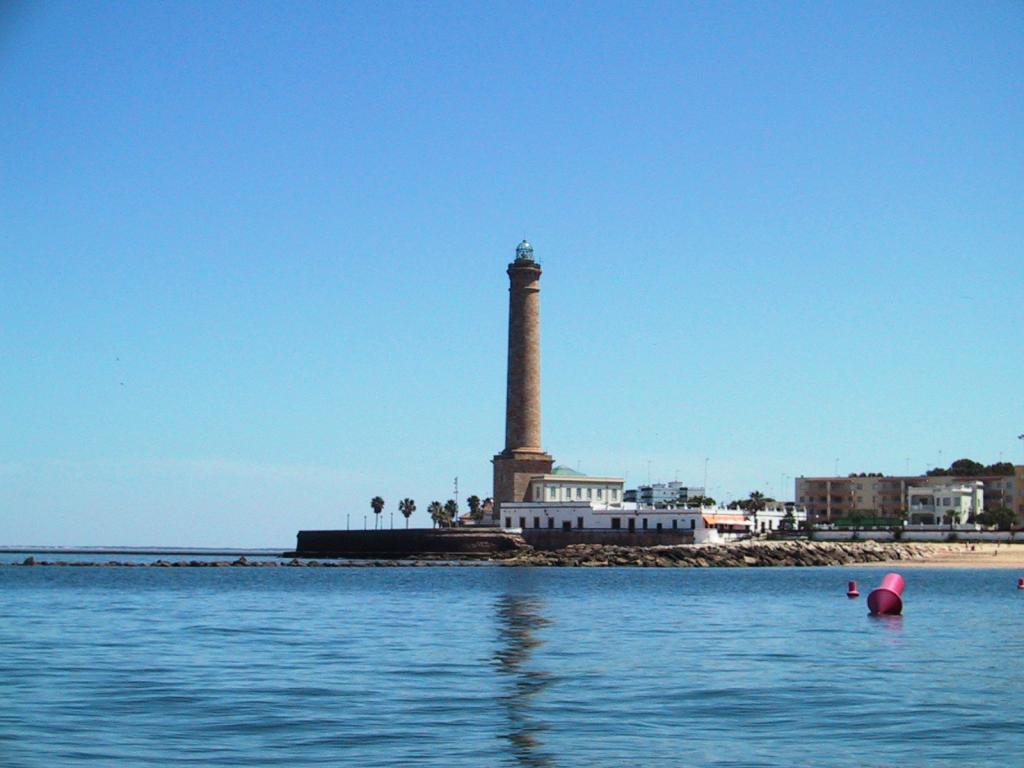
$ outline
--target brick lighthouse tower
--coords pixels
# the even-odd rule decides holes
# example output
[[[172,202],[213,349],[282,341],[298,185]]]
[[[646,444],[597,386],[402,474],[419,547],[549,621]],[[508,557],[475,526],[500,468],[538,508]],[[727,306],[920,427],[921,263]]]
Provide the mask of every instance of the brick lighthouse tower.
[[[540,286],[541,266],[533,259],[533,247],[525,240],[517,246],[515,261],[509,265],[507,271],[510,281],[508,353],[505,449],[493,458],[495,516],[500,519],[501,502],[525,501],[531,476],[550,473],[554,459],[541,449],[540,354]]]

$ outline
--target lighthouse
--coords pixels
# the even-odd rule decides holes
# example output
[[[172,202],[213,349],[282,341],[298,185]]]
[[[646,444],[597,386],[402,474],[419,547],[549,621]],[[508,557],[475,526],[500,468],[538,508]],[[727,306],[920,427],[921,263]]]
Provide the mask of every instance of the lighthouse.
[[[515,260],[506,267],[509,280],[509,309],[505,441],[504,449],[493,458],[494,473],[493,492],[495,515],[499,520],[502,502],[525,501],[531,477],[551,473],[554,458],[543,451],[541,444],[540,347],[540,279],[542,271],[529,242],[524,240],[516,247]]]

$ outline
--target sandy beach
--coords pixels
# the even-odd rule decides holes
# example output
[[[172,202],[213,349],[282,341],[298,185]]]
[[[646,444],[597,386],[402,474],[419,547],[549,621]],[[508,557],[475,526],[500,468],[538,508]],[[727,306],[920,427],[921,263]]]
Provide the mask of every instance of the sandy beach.
[[[902,568],[990,568],[1021,569],[1024,577],[1024,544],[990,543],[944,543],[935,545],[935,555],[927,559],[907,561],[891,561],[863,564],[868,566]]]

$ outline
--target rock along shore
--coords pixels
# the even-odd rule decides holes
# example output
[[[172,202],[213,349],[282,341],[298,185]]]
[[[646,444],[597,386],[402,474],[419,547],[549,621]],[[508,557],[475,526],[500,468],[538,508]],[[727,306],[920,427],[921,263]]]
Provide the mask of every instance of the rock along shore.
[[[833,566],[894,561],[927,560],[948,549],[946,545],[926,543],[826,542],[795,540],[791,541],[745,541],[726,544],[629,547],[585,544],[571,545],[563,549],[550,552],[519,550],[502,561],[510,565],[599,567],[622,566],[661,567],[761,567],[784,566]]]
[[[368,567],[472,565],[490,563],[510,567],[759,567],[786,566],[834,566],[895,561],[924,561],[951,550],[949,545],[934,543],[827,542],[797,541],[746,541],[727,544],[636,547],[595,544],[574,544],[555,551],[540,551],[524,546],[508,553],[452,559],[448,556],[421,557],[407,560],[267,560],[250,560],[243,556],[233,561],[191,560],[139,562],[131,561],[48,561],[27,557],[23,562],[10,564],[25,566],[215,568],[238,567]]]

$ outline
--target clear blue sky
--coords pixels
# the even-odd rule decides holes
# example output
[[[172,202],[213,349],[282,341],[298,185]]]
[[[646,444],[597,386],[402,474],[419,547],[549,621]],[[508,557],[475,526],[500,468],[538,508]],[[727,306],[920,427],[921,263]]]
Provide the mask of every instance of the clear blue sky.
[[[387,499],[386,520],[404,495],[417,500],[419,525],[432,498],[490,493],[492,455],[502,447],[508,263],[520,238],[529,237],[542,264],[544,445],[559,461],[592,473],[701,484],[707,457],[709,490],[720,499],[791,487],[793,475],[918,470],[960,457],[1023,462],[1021,401],[1024,262],[1024,3],[968,3],[6,3],[0,16],[0,544],[292,545],[298,528],[360,526],[375,493]]]

